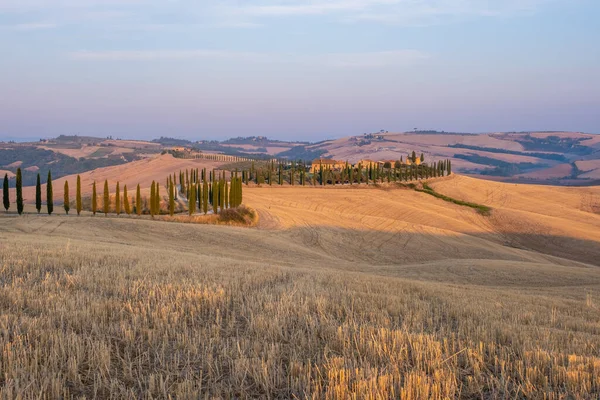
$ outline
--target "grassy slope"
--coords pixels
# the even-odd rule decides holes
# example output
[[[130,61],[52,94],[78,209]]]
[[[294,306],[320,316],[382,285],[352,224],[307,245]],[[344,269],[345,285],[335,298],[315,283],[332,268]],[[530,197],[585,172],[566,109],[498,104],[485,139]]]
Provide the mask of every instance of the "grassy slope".
[[[598,215],[581,209],[575,198],[586,194],[577,190],[559,194],[564,221],[558,223],[548,216],[557,205],[550,200],[545,210],[537,213],[515,201],[476,197],[469,200],[494,206],[493,217],[410,190],[290,188],[259,188],[246,191],[246,201],[262,215],[259,229],[174,224],[121,218],[61,217],[0,217],[0,265],[2,269],[0,332],[0,356],[1,396],[32,395],[136,398],[145,396],[191,398],[204,394],[223,397],[320,398],[376,397],[447,398],[541,397],[543,393],[589,398],[600,392],[599,316],[600,268],[577,261],[593,262],[600,240],[594,235],[600,225]],[[551,221],[559,225],[570,219],[574,229],[569,238],[582,247],[564,245],[560,257],[539,253],[526,246],[542,237]],[[475,191],[486,191],[476,181],[458,177],[433,184],[437,191],[458,198],[475,186]],[[510,232],[495,215],[504,216],[518,211],[523,222]],[[513,196],[532,194],[537,188],[519,187]],[[537,221],[527,233],[530,241],[519,235]],[[578,254],[585,247],[589,260]]]

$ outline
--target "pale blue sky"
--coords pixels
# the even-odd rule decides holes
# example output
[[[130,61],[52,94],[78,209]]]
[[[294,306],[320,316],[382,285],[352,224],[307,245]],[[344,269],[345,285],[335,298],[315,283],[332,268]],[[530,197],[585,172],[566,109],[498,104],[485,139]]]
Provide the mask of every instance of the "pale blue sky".
[[[316,140],[384,129],[398,131],[414,128],[480,132],[518,130],[578,130],[600,134],[600,1],[594,0],[223,0],[0,0],[0,137],[46,137],[61,134],[101,135],[128,138],[171,136],[195,139],[252,135],[301,140]]]

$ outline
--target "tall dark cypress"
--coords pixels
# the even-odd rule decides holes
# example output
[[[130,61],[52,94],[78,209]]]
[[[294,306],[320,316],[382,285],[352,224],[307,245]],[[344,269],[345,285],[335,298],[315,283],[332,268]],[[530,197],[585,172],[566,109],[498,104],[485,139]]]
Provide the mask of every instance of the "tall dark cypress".
[[[120,189],[120,185],[118,181],[116,185],[115,200],[115,209],[117,216],[119,216],[121,212],[121,208]]]
[[[68,181],[65,180],[64,189],[64,199],[63,206],[66,213],[67,216],[70,210],[70,206],[69,189]]]
[[[52,182],[51,171],[49,171],[48,174],[47,184],[46,188],[47,200],[47,211],[50,216],[53,212],[53,193]]]
[[[153,181],[151,185],[150,205],[150,213],[152,217],[153,218],[154,218],[155,212],[155,196],[156,198],[155,189],[155,182]]]
[[[3,185],[3,205],[6,212],[10,208],[9,187],[9,181],[7,173],[6,173],[4,178]],[[38,175],[38,181],[39,179],[39,173]]]
[[[169,191],[169,212],[170,216],[174,216],[175,206],[174,190],[175,192],[174,186],[172,181],[169,181],[169,187],[168,185]]]
[[[41,211],[42,203],[41,184],[41,178],[39,173],[37,174],[36,189],[36,209],[38,213],[38,215]]]
[[[77,215],[81,215],[80,214],[82,210],[82,206],[81,187],[81,180],[79,175],[77,175],[76,188],[76,207]]]
[[[127,215],[131,215],[131,211],[129,199],[127,188],[127,185],[124,185],[124,192],[123,197],[124,209]]]
[[[203,209],[204,214],[207,214],[208,210],[209,196],[208,183],[206,179],[203,180],[202,189],[202,193],[203,199],[202,203]]]
[[[23,201],[22,184],[22,173],[20,168],[17,169],[16,180],[16,191],[17,211],[20,216],[23,212],[24,205]]]
[[[106,217],[109,212],[110,202],[110,197],[108,184],[107,180],[105,180],[103,198],[103,211]]]
[[[96,183],[94,180],[93,185],[93,187],[91,205],[91,210],[94,216],[96,215],[97,209],[97,192]]]
[[[140,216],[142,212],[142,209],[141,193],[140,185],[138,183],[136,190],[136,200],[135,204],[136,210],[137,215]]]

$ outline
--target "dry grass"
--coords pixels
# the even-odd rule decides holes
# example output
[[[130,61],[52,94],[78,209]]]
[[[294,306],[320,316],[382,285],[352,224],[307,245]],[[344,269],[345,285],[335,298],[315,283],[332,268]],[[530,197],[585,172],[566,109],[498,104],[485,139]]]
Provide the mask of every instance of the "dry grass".
[[[413,191],[259,188],[248,190],[248,204],[259,209],[261,229],[155,222],[143,219],[48,216],[0,216],[0,397],[5,398],[304,398],[503,399],[507,398],[592,399],[600,394],[600,268],[576,261],[575,251],[557,257],[501,244],[518,233],[494,231],[494,223],[472,211]],[[595,255],[599,243],[591,238],[579,244]],[[343,198],[363,199],[365,204],[355,203],[354,218]],[[489,201],[497,210],[508,212],[505,206]],[[445,216],[435,218],[437,207],[445,210]],[[416,207],[434,207],[430,214]],[[442,191],[449,183],[440,183],[436,189]],[[531,222],[534,214],[522,212]],[[587,212],[589,225],[595,216]],[[320,204],[322,195],[331,200]],[[389,210],[378,212],[383,203]]]

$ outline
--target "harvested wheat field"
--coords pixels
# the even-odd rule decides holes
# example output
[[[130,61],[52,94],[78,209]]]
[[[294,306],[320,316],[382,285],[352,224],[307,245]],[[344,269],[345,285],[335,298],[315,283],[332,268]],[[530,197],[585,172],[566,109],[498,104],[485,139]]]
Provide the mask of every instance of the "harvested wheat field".
[[[493,207],[490,216],[407,188],[343,187],[268,187],[244,189],[244,203],[258,211],[260,218],[257,228],[246,228],[157,222],[144,219],[62,216],[0,216],[0,351],[0,393],[2,398],[208,398],[413,399],[598,398],[600,387],[600,188],[561,188],[504,184],[454,176],[430,183],[436,192]]]

